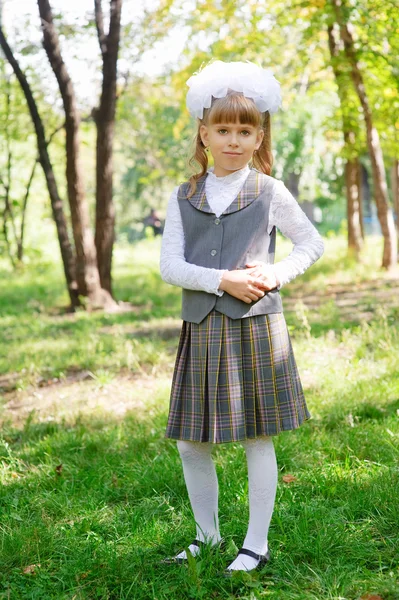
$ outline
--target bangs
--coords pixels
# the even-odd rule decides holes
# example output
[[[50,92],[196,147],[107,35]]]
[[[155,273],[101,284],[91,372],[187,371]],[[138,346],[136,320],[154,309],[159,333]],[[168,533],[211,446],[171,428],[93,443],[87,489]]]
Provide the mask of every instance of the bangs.
[[[204,122],[210,125],[220,123],[234,123],[238,122],[242,124],[247,124],[256,127],[260,127],[261,123],[261,114],[252,99],[246,97],[242,94],[237,92],[229,93],[224,98],[212,98],[212,104],[210,108],[205,110],[205,115]]]

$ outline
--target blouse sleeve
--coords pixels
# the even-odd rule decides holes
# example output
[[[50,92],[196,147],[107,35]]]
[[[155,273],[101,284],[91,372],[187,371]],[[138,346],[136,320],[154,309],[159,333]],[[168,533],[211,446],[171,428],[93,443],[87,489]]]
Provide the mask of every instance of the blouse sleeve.
[[[284,236],[289,238],[294,245],[293,249],[287,257],[272,266],[279,282],[279,288],[304,272],[321,257],[324,251],[324,242],[317,230],[305,214],[296,200],[282,181],[276,179],[274,194],[270,205],[269,234],[275,225]]]
[[[160,263],[160,271],[162,279],[167,283],[187,289],[203,291],[221,296],[225,293],[218,289],[223,275],[227,271],[198,266],[187,262],[184,253],[185,245],[184,232],[181,217],[180,210],[177,199],[178,186],[173,190],[168,203],[165,223],[161,246]]]

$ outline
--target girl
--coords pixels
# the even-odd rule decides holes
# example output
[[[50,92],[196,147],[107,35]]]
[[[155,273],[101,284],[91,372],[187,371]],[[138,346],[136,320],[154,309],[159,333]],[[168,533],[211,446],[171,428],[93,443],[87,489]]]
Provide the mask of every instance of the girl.
[[[195,557],[205,542],[215,547],[222,542],[218,520],[218,482],[211,452],[214,444],[241,441],[247,458],[250,519],[243,545],[226,571],[259,569],[269,560],[268,533],[277,488],[277,466],[272,437],[285,430],[295,430],[310,417],[305,400],[285,320],[279,291],[281,287],[306,270],[323,254],[323,240],[283,183],[270,175],[272,164],[270,125],[270,113],[276,112],[281,102],[279,84],[270,72],[252,63],[215,61],[188,80],[187,107],[198,123],[195,152],[189,163],[196,161],[202,170],[174,189],[168,204],[160,260],[160,270],[163,281],[182,287],[182,326],[172,382],[169,414],[165,437],[176,439],[188,493],[196,523],[196,538],[187,548]],[[288,257],[274,264],[276,227],[293,242],[294,248]],[[184,550],[162,562],[183,562],[188,559]],[[213,156],[214,168],[208,168],[208,151]]]

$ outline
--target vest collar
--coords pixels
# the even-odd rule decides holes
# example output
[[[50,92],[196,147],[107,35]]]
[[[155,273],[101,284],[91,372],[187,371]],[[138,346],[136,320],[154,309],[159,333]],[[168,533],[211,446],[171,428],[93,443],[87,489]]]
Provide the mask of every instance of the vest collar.
[[[265,184],[263,174],[256,169],[252,168],[240,191],[237,196],[229,206],[225,210],[222,214],[229,214],[241,210],[253,202],[261,193]],[[208,173],[198,179],[196,191],[192,197],[188,199],[192,206],[199,210],[209,213],[214,213],[206,200],[205,184]]]

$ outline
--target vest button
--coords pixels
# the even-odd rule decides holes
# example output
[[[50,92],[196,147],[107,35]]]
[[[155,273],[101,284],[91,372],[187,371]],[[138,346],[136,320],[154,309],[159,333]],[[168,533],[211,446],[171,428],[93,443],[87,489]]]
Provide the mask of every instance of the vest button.
[[[218,225],[220,224],[220,219],[218,218],[217,217],[214,221],[215,224]]]
[[[213,249],[212,249],[210,253],[213,257],[214,256],[217,254],[217,250]]]

